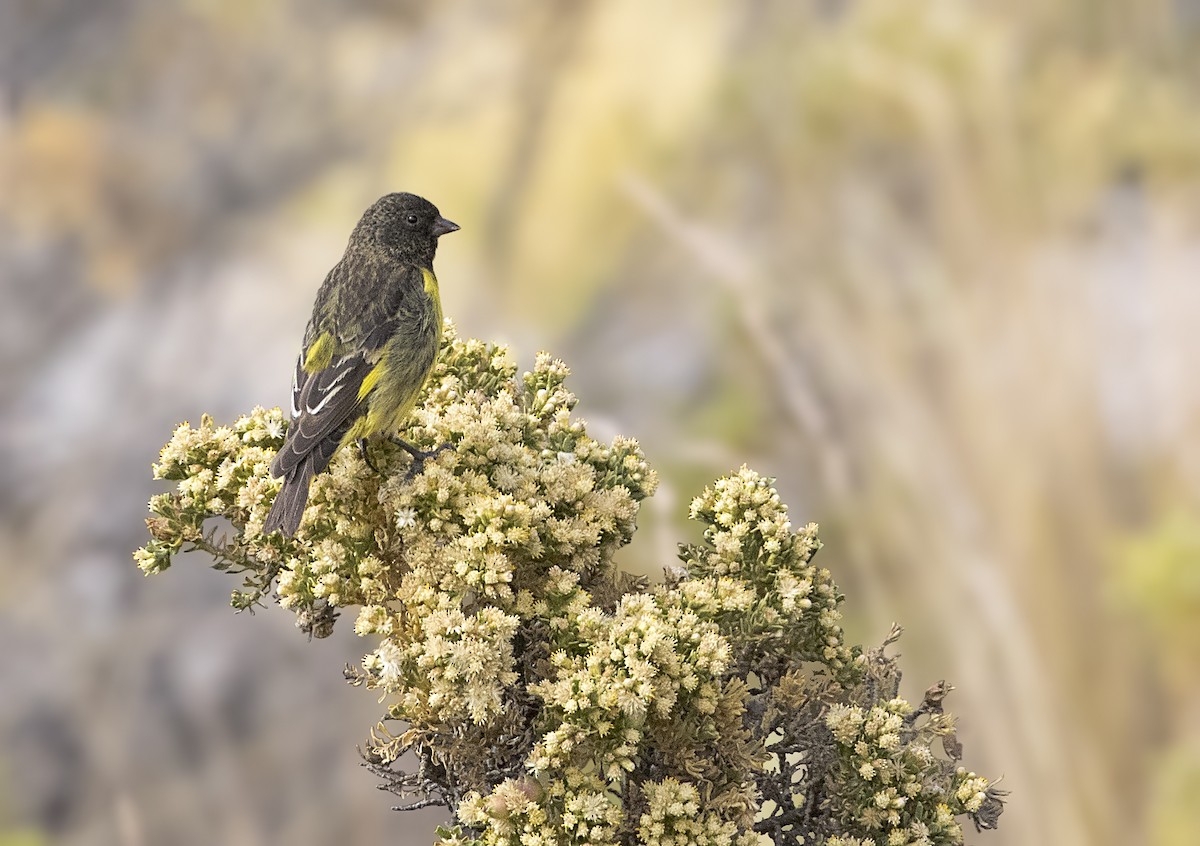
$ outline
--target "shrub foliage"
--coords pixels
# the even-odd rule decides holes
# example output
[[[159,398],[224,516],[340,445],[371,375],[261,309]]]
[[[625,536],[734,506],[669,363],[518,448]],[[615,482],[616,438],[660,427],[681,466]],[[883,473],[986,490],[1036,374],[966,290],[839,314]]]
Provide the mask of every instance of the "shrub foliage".
[[[794,527],[771,481],[744,467],[706,489],[692,502],[690,516],[704,528],[701,543],[684,545],[662,584],[650,585],[615,568],[614,556],[633,536],[640,503],[655,490],[656,477],[633,439],[597,442],[571,413],[577,400],[565,385],[568,368],[545,353],[521,376],[504,347],[459,338],[449,325],[439,361],[404,438],[420,446],[453,445],[413,475],[407,454],[387,441],[371,445],[372,470],[355,449],[341,449],[327,472],[316,477],[302,525],[294,538],[261,534],[278,483],[267,470],[288,426],[279,410],[258,408],[226,427],[205,416],[198,427],[179,426],[154,468],[155,476],[178,484],[150,502],[150,540],[134,557],[147,574],[166,570],[180,551],[203,550],[217,568],[243,577],[231,603],[240,611],[273,600],[296,615],[298,627],[315,638],[327,636],[343,610],[355,611],[354,630],[376,645],[347,677],[382,694],[387,709],[365,748],[366,763],[409,808],[446,805],[456,818],[437,835],[447,845],[756,844],[952,844],[962,842],[964,821],[992,829],[1002,809],[1000,790],[961,766],[953,719],[941,707],[948,685],[934,685],[916,707],[898,696],[900,672],[885,647],[865,651],[844,641],[838,586],[813,560],[821,546],[815,524]]]

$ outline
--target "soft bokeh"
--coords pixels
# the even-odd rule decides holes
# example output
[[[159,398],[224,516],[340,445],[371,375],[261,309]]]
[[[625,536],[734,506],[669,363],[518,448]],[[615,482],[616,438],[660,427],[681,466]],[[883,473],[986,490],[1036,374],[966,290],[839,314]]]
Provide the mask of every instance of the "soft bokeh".
[[[15,0],[0,5],[0,505],[0,845],[426,843],[439,814],[395,815],[353,751],[380,709],[371,695],[344,685],[338,668],[369,649],[348,627],[309,644],[278,608],[236,617],[226,605],[233,582],[195,559],[149,582],[134,567],[155,454],[179,421],[285,403],[291,362],[315,291],[364,207],[391,189],[425,194],[464,229],[444,240],[437,264],[447,312],[467,335],[509,341],[526,367],[543,347],[567,359],[593,433],[637,435],[663,481],[623,562],[648,574],[671,562],[691,495],[744,461],[777,478],[799,521],[821,521],[827,565],[847,592],[850,635],[872,645],[900,620],[909,698],[946,677],[971,763],[1013,792],[999,832],[970,837],[979,844],[1190,844],[1200,841],[1200,109],[1200,3],[1195,0],[922,0],[542,3],[217,0]]]

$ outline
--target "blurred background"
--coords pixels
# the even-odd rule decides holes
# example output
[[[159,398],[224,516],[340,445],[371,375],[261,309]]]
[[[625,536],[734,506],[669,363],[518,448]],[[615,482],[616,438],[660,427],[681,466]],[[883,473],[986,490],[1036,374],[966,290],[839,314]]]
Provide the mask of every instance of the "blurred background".
[[[970,765],[1013,792],[999,833],[967,836],[978,844],[1193,844],[1200,841],[1200,1],[1196,0],[793,0],[543,3],[218,0],[8,0],[0,5],[0,764],[0,845],[428,843],[440,814],[395,815],[354,752],[381,708],[340,676],[368,647],[343,623],[329,640],[308,643],[278,607],[236,617],[227,606],[233,582],[195,558],[150,581],[134,568],[153,461],[177,422],[285,403],[291,364],[315,291],[363,209],[385,191],[410,190],[430,197],[463,231],[443,240],[437,265],[447,312],[467,335],[507,341],[526,367],[540,348],[565,357],[595,435],[635,434],[663,479],[623,566],[657,574],[687,538],[686,504],[704,483],[745,463],[776,477],[797,521],[819,520],[855,641],[876,644],[900,620],[906,696],[948,678]]]

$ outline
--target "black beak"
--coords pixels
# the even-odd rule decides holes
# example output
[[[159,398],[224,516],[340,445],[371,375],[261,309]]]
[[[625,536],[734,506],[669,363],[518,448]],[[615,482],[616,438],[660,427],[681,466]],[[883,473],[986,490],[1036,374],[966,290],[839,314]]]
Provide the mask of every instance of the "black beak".
[[[439,216],[434,222],[431,228],[431,234],[436,238],[451,233],[460,229],[459,225],[451,221]]]

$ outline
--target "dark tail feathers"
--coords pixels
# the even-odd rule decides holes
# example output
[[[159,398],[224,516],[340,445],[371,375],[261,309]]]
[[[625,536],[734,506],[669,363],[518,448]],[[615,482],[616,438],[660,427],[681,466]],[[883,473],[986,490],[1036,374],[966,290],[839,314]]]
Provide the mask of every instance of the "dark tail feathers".
[[[288,538],[294,535],[300,524],[308,499],[310,482],[316,472],[314,456],[310,454],[285,477],[284,485],[276,497],[271,510],[266,519],[262,530],[264,535],[281,529]]]

